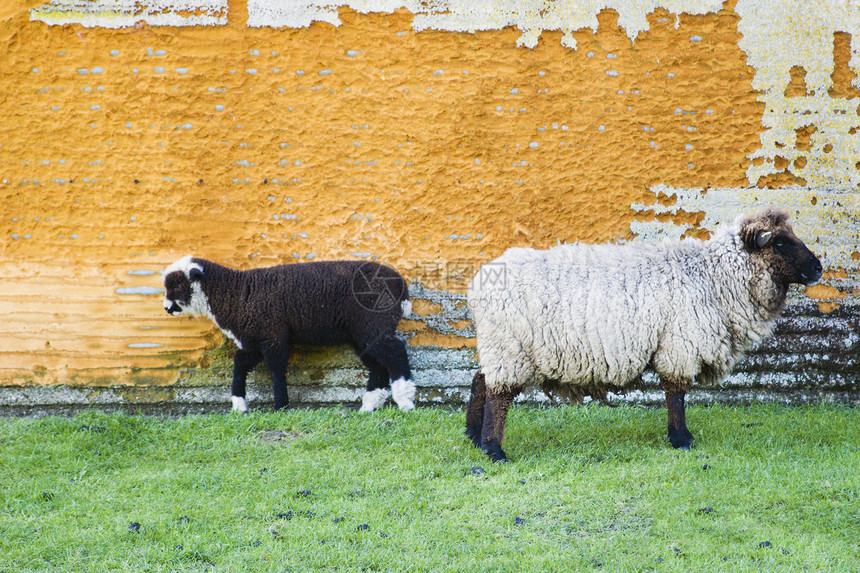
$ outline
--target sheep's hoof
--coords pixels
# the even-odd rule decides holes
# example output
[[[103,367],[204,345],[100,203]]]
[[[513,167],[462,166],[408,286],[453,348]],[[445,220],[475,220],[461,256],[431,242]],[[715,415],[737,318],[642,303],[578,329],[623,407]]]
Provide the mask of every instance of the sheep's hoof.
[[[231,397],[232,405],[232,412],[243,414],[247,413],[248,409],[246,402],[244,397],[233,396]]]
[[[465,435],[472,443],[476,448],[482,449],[480,438],[480,430],[477,431],[471,428],[467,428],[465,431]]]
[[[482,451],[495,463],[508,463],[508,459],[497,440],[490,440],[492,441],[482,443],[481,446]]]
[[[414,402],[416,391],[414,383],[410,380],[405,380],[404,378],[400,378],[391,383],[391,395],[401,411],[406,412],[410,411],[414,409]]]
[[[668,438],[673,448],[682,450],[689,451],[694,440],[692,435],[686,428],[679,430],[670,430],[668,434]]]
[[[372,412],[383,405],[390,395],[390,391],[384,388],[380,388],[375,390],[365,392],[362,401],[362,406],[360,407],[360,411],[365,413]]]
[[[415,402],[409,401],[410,402],[400,403],[399,406],[400,411],[405,412],[409,412],[411,411],[415,408],[414,403]]]

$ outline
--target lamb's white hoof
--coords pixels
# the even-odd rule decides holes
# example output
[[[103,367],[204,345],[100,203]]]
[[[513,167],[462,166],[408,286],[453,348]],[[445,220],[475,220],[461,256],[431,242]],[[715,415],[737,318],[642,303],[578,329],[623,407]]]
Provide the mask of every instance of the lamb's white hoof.
[[[410,411],[414,409],[415,385],[411,380],[405,380],[404,378],[400,378],[391,384],[393,399],[401,411],[406,412]]]
[[[359,410],[361,412],[371,412],[384,404],[391,393],[386,389],[380,388],[372,391],[366,391],[362,400],[362,405]]]
[[[243,397],[233,396],[231,397],[232,403],[232,411],[238,413],[247,413],[248,409],[245,398]]]
[[[399,409],[403,412],[407,412],[411,411],[415,408],[414,403],[413,401],[404,401],[404,402],[398,405]]]

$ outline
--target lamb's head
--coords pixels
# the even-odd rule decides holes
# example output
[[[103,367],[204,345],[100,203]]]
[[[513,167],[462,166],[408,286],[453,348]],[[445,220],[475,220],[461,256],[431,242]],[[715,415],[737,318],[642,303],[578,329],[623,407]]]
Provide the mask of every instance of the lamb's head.
[[[746,251],[754,258],[758,259],[768,270],[774,282],[786,286],[792,283],[799,283],[809,286],[815,284],[822,276],[822,266],[820,261],[794,233],[788,222],[788,214],[775,208],[770,208],[740,222],[740,235]]]
[[[206,315],[209,311],[209,306],[205,295],[200,288],[200,282],[204,276],[204,267],[189,255],[182,258],[170,265],[163,273],[163,280],[166,292],[164,302],[164,307],[169,314],[174,315],[186,314],[191,315]]]

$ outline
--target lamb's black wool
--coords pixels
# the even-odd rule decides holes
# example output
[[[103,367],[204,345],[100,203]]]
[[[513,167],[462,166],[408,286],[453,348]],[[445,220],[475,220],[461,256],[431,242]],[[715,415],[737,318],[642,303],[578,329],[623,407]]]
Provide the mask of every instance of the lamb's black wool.
[[[242,271],[234,270],[203,259],[185,256],[164,271],[165,298],[164,307],[170,315],[188,314],[209,317],[236,346],[232,392],[234,409],[245,411],[246,376],[263,359],[271,372],[273,380],[275,408],[287,406],[286,373],[291,345],[311,345],[351,344],[370,374],[361,410],[372,411],[387,399],[390,379],[395,401],[403,411],[414,408],[414,390],[405,344],[395,333],[397,323],[410,306],[406,281],[395,271],[373,262],[341,261],[301,263]]]

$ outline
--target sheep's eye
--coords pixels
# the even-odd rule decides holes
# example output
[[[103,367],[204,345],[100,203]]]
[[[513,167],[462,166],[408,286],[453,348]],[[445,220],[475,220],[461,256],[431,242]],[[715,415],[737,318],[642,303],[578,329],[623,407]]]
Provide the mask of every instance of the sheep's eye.
[[[775,241],[775,246],[778,247],[783,247],[785,244],[784,240],[780,238]]]

